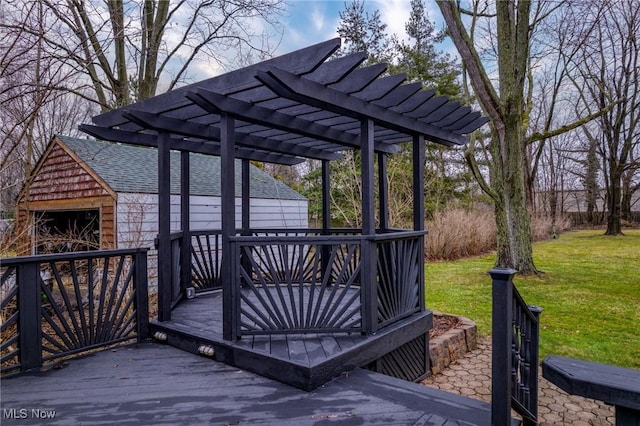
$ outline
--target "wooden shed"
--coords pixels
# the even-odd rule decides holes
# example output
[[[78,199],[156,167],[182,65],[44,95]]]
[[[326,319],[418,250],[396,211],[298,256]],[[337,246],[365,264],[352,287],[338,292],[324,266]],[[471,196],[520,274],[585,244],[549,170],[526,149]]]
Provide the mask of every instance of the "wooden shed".
[[[18,225],[30,227],[31,243],[22,245],[34,253],[41,251],[62,251],[70,249],[101,249],[152,246],[158,231],[158,204],[157,149],[103,141],[54,136],[35,168],[32,180],[20,194],[18,201]],[[303,196],[256,167],[251,166],[251,224],[257,228],[298,228],[307,226],[307,201]],[[192,229],[219,229],[221,225],[220,170],[219,157],[191,153],[190,218]],[[172,231],[179,230],[180,212],[180,190],[179,153],[172,153],[171,166],[172,181],[171,192]],[[42,234],[61,236],[60,241],[71,234],[77,241],[72,245],[68,242],[53,248],[50,238],[47,247],[43,246]],[[240,203],[240,188],[238,184],[236,203]],[[25,197],[28,189],[30,198]]]

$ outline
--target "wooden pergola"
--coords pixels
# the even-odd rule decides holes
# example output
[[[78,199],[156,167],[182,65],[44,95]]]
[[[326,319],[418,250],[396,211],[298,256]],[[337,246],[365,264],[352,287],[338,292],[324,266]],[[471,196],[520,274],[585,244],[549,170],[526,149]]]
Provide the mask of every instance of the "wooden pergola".
[[[399,319],[424,310],[423,275],[424,244],[424,142],[429,141],[448,146],[461,145],[467,141],[465,136],[488,121],[481,114],[445,96],[436,96],[435,90],[424,90],[421,83],[406,83],[406,74],[386,75],[386,64],[363,66],[367,53],[358,53],[335,59],[330,59],[340,46],[340,39],[333,39],[292,53],[206,80],[93,117],[93,125],[80,125],[81,130],[101,139],[158,148],[159,228],[158,244],[159,268],[159,321],[171,320],[171,309],[183,296],[184,290],[191,285],[190,250],[181,250],[180,285],[171,285],[175,271],[168,260],[175,256],[170,229],[170,178],[169,151],[181,150],[181,247],[191,247],[192,232],[189,228],[189,152],[220,155],[222,212],[220,281],[224,295],[224,339],[239,339],[243,325],[237,310],[242,300],[239,288],[234,294],[232,281],[260,279],[259,265],[250,270],[246,267],[252,241],[259,246],[265,242],[253,236],[249,224],[249,160],[293,165],[311,159],[322,160],[322,228],[315,234],[306,235],[309,247],[297,254],[324,253],[320,272],[310,280],[322,282],[321,276],[345,265],[326,266],[339,255],[336,246],[339,242],[358,245],[357,271],[362,306],[359,329],[365,335],[372,335],[387,322],[380,319],[380,294],[364,283],[380,282],[382,274],[380,256],[390,234],[413,241],[409,272],[418,274],[412,285],[421,288],[411,301],[411,309],[391,315]],[[344,150],[359,150],[361,155],[362,228],[347,236],[339,235],[330,227],[329,162],[338,159]],[[413,143],[413,178],[414,200],[413,228],[400,236],[397,231],[388,229],[386,157],[399,151],[398,143]],[[242,229],[236,229],[235,184],[236,159],[242,160]],[[268,328],[267,333],[316,331],[328,329],[326,324],[319,328],[303,321],[288,330],[284,320]],[[265,235],[269,243],[294,246],[300,242],[279,234]],[[375,188],[378,184],[380,227],[375,229]],[[287,284],[309,279],[309,263],[306,274],[290,275]],[[379,175],[376,183],[374,172],[376,155]],[[397,265],[387,270],[397,275]],[[394,257],[402,255],[393,245]]]

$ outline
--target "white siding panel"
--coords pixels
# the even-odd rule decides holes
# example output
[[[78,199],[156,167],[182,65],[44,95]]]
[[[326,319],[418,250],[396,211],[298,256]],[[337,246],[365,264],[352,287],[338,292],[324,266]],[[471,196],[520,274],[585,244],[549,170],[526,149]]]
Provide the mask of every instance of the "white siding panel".
[[[158,232],[158,194],[118,193],[116,214],[117,228],[117,243],[119,248],[140,247],[149,247],[149,269],[150,285],[155,286],[157,274],[157,252],[153,246],[153,242]],[[250,204],[250,227],[255,228],[308,228],[308,202],[304,200],[285,200],[263,199],[253,198]],[[221,229],[221,202],[220,197],[203,196],[190,196],[190,226],[192,230],[213,229]],[[170,228],[172,232],[180,230],[180,195],[171,195],[171,223]],[[236,227],[241,227],[241,199],[236,197]]]

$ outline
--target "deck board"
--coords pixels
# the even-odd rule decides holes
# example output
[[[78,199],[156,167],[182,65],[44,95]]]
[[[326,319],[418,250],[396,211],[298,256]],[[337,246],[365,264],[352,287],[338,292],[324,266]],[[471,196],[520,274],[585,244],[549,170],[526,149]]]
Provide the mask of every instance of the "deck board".
[[[380,330],[373,336],[364,336],[359,331],[348,333],[331,333],[246,335],[239,340],[224,340],[222,334],[222,300],[217,292],[184,301],[174,308],[170,321],[161,322],[153,321],[151,325],[152,332],[161,331],[166,334],[168,343],[181,349],[197,354],[201,345],[211,346],[214,350],[213,359],[224,362],[306,390],[311,390],[347,371],[367,365],[402,345],[423,334],[431,327],[431,312],[423,312]]]
[[[322,352],[313,345],[313,341],[318,341],[318,335],[271,336],[267,335],[246,336],[241,340],[233,343],[238,346],[248,348],[281,358],[293,361],[300,365],[311,366],[315,363],[325,360],[342,352],[367,338],[356,333],[344,334],[322,333],[319,338],[322,346]],[[200,296],[194,299],[184,301],[173,310],[171,320],[167,325],[186,333],[191,333],[213,341],[222,341],[222,300],[217,293]],[[308,345],[306,340],[311,340]]]
[[[488,404],[364,370],[356,370],[311,392],[305,392],[284,384],[161,344],[146,342],[140,344],[100,352],[84,358],[69,361],[66,368],[5,379],[1,381],[3,425],[27,425],[40,423],[36,418],[8,419],[5,409],[30,409],[56,410],[56,417],[45,421],[47,425],[88,424],[211,424],[320,425],[338,423],[348,425],[482,425],[490,423]]]

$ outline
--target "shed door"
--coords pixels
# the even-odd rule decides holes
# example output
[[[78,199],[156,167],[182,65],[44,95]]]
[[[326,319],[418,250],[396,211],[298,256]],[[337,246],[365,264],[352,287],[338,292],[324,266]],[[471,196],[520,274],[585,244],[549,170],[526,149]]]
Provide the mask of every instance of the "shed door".
[[[35,246],[36,254],[96,250],[100,248],[100,209],[85,210],[39,211],[34,212],[35,236],[36,242]]]

